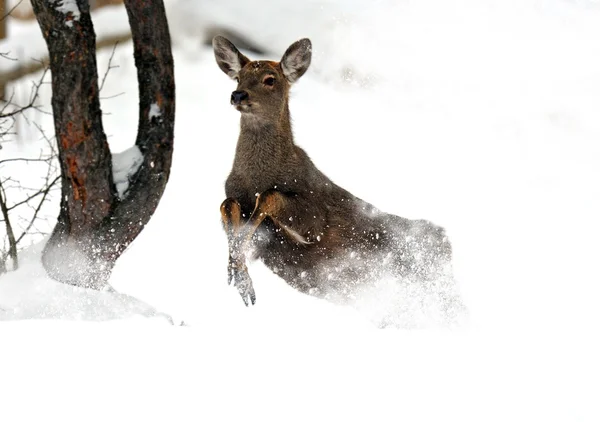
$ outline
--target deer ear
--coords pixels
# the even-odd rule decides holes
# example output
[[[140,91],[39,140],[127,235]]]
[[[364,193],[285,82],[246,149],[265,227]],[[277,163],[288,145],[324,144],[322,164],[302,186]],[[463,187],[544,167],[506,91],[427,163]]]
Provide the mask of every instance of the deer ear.
[[[229,40],[221,36],[215,36],[213,39],[213,48],[216,60],[218,65],[223,72],[227,74],[230,78],[235,79],[240,71],[250,60],[241,53],[239,51]]]
[[[312,45],[309,39],[305,38],[295,42],[287,49],[280,63],[284,75],[289,82],[293,83],[299,79],[307,70],[311,62]]]

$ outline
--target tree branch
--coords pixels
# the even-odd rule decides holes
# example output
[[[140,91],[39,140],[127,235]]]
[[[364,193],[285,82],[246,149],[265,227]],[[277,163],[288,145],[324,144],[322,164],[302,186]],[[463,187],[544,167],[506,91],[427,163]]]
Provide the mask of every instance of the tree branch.
[[[138,132],[136,143],[143,155],[143,163],[131,182],[128,192],[127,200],[119,202],[113,213],[113,219],[109,225],[107,234],[119,239],[117,254],[121,253],[141,231],[154,212],[165,189],[169,176],[173,150],[175,107],[175,86],[170,36],[163,1],[131,0],[124,0],[134,40],[134,56],[137,69],[140,101],[139,108]]]
[[[39,190],[34,193],[23,200],[13,204],[9,207],[7,207],[8,211],[11,211],[16,208],[24,204],[28,203],[40,195],[43,195],[42,202],[44,201],[47,195],[51,189],[61,178],[57,176],[45,189]]]
[[[21,4],[23,0],[19,0],[11,9],[0,18],[0,21],[2,21],[6,19],[9,15],[11,15],[14,10]]]
[[[107,67],[99,87],[99,92],[101,92],[104,86],[107,77],[109,72],[112,68],[119,67],[117,66],[112,66],[112,60],[113,60],[116,49],[119,43],[117,42],[116,42],[113,47],[108,63]]]
[[[0,165],[3,164],[13,162],[47,162],[51,161],[54,157],[40,158],[27,158],[17,157],[19,158],[15,158],[0,160]]]
[[[27,233],[31,230],[46,199],[53,186],[60,180],[60,177],[56,177],[44,190],[37,192],[43,195],[34,211],[34,213],[27,226],[23,231],[20,236],[16,239],[15,244],[16,246],[20,242]]]
[[[2,213],[5,225],[9,243],[8,254],[11,258],[13,262],[13,269],[19,268],[18,267],[17,242],[15,238],[14,231],[9,217],[9,213],[8,208],[6,202],[6,196],[4,188],[1,179],[0,181],[0,209]]]

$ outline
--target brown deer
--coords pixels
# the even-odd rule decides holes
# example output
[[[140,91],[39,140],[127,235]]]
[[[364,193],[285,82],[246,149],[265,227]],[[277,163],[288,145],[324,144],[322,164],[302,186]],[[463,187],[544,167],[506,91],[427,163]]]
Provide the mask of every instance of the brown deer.
[[[457,314],[462,306],[455,292],[451,266],[451,246],[443,229],[423,220],[411,220],[384,213],[335,184],[315,167],[308,155],[294,143],[288,105],[290,88],[307,70],[310,64],[312,47],[309,39],[302,39],[290,45],[280,61],[251,61],[224,37],[216,36],[213,40],[214,53],[220,69],[237,82],[237,88],[231,95],[231,103],[241,114],[241,127],[232,169],[225,183],[226,198],[221,207],[221,214],[229,245],[228,279],[233,282],[246,305],[255,303],[256,296],[246,265],[247,258],[259,258],[274,272],[299,291],[341,303],[351,303],[358,299],[367,286],[385,279],[404,286],[421,285],[421,291],[433,292],[438,296],[444,313],[449,317]]]

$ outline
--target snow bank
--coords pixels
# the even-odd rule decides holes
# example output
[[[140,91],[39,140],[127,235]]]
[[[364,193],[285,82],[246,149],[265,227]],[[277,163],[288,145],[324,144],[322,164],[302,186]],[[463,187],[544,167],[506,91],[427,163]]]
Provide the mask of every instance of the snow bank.
[[[40,258],[44,243],[42,242],[20,254],[20,270],[3,275],[0,284],[0,321],[36,319],[56,319],[82,321],[100,321],[138,317],[157,317],[161,320],[173,324],[172,320],[168,315],[160,313],[152,307],[130,296],[112,291],[98,291],[71,286],[56,282],[48,277],[41,264]]]

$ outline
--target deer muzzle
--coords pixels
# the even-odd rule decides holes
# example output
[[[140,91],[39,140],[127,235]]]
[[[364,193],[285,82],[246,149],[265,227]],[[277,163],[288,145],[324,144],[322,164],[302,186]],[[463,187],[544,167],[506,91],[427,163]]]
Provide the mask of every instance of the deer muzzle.
[[[245,91],[233,91],[231,97],[231,104],[234,105],[241,105],[243,101],[248,100],[249,96],[247,92]]]

